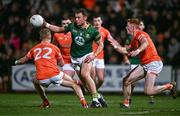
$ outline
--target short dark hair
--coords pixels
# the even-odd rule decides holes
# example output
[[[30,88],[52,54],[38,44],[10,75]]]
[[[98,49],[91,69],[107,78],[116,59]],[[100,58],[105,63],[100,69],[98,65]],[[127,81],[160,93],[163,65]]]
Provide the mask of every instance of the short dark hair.
[[[63,15],[62,20],[69,20],[71,19],[67,16],[64,16]]]
[[[101,16],[97,14],[95,14],[94,13],[93,18],[97,18],[100,17],[101,19]]]
[[[78,9],[75,11],[75,15],[77,13],[81,13],[85,16],[88,16],[88,13],[86,9],[82,8]]]

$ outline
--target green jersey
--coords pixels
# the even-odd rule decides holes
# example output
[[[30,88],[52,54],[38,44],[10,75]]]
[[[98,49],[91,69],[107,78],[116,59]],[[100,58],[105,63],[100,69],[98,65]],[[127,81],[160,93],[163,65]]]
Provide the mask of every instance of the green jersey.
[[[131,64],[139,64],[140,62],[139,57],[137,56],[133,57],[132,56],[130,60]],[[126,39],[125,44],[126,45],[130,45],[131,44],[132,36],[130,36]]]
[[[72,23],[68,25],[69,26],[65,28],[66,32],[70,31],[72,35],[71,53],[71,56],[74,58],[78,58],[83,56],[87,54],[92,52],[93,51],[92,49],[92,45],[93,41],[98,41],[100,38],[101,37],[99,32],[91,25],[89,24],[88,28],[84,29],[79,26],[78,26],[74,23]]]

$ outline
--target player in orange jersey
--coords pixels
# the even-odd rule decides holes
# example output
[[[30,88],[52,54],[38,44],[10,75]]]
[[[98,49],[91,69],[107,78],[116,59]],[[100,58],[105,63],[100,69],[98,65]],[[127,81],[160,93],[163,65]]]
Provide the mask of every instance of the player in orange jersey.
[[[133,39],[132,40],[130,45],[130,49],[127,50],[125,47],[123,47],[116,43],[112,43],[112,44],[117,51],[124,54],[127,54],[132,57],[139,55],[141,65],[139,65],[128,73],[126,77],[123,80],[123,88],[124,100],[122,106],[126,108],[128,108],[130,107],[129,103],[129,99],[131,94],[131,88],[132,84],[136,82],[141,79],[145,78],[145,83],[144,92],[148,95],[154,95],[159,93],[165,90],[170,90],[174,99],[176,96],[176,92],[175,88],[176,84],[175,82],[164,84],[166,85],[160,85],[156,86],[154,85],[156,78],[161,71],[163,67],[163,64],[159,56],[153,43],[151,39],[147,33],[139,29],[140,20],[135,18],[131,18],[133,19],[128,19],[126,29],[128,34],[131,34]]]
[[[69,76],[62,71],[61,72],[57,64],[58,62],[59,61],[61,65],[65,65],[64,64],[59,48],[49,42],[51,42],[51,34],[50,30],[45,28],[46,29],[41,29],[40,33],[40,37],[42,41],[31,49],[26,55],[18,60],[15,61],[15,64],[22,64],[29,60],[29,59],[33,59],[35,63],[36,69],[36,77],[38,81],[43,87],[47,87],[51,84],[56,84],[54,85],[60,86],[60,85],[73,88],[75,92],[79,98],[83,107],[86,108],[88,107],[80,86],[75,83],[70,76]],[[47,105],[43,107],[49,107],[48,103]]]
[[[129,61],[128,55],[124,55],[124,61],[125,63],[130,65],[130,70],[132,70],[141,63],[140,62],[140,61],[138,56],[132,57],[131,57]],[[126,48],[128,48],[131,42],[132,38],[131,34],[126,40],[125,45]],[[140,21],[139,29],[142,30],[144,30],[145,26],[143,22],[144,21]],[[150,96],[149,98],[149,102],[150,104],[154,104],[155,103],[154,100],[154,96]],[[133,93],[134,88],[136,85],[136,83],[132,83],[134,84],[130,87],[133,87],[131,89],[131,93]],[[130,103],[132,101],[131,97],[130,99]]]
[[[70,32],[66,33],[65,32],[63,33],[55,33],[53,38],[54,42],[54,44],[55,44],[60,48],[61,52],[64,62],[64,66],[62,68],[63,72],[67,74],[71,77],[73,77],[75,75],[75,71],[72,66],[71,64],[71,60],[70,51],[72,41],[71,34]],[[61,22],[61,25],[64,27],[68,26],[71,22],[71,20],[69,18],[65,17],[64,17]]]
[[[99,89],[102,85],[104,81],[105,71],[104,56],[104,51],[102,50],[98,56],[94,59],[92,75],[94,76],[92,76],[96,84],[97,89]],[[106,28],[102,27],[102,24],[103,22],[100,16],[94,16],[93,20],[93,24],[95,28],[99,31],[102,38],[102,40],[104,43],[106,39],[107,40],[111,42],[112,41],[116,42],[115,41],[117,40],[114,40],[110,33]],[[97,51],[96,50],[98,46],[94,41],[93,46],[93,51]]]

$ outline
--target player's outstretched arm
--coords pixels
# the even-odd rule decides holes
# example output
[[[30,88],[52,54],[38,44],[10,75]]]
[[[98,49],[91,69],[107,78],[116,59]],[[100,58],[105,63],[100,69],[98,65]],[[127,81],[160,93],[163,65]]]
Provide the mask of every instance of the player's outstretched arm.
[[[52,25],[48,23],[44,20],[44,21],[43,25],[47,28],[54,32],[64,32],[65,30],[65,28],[63,27]]]
[[[115,41],[111,41],[111,43],[110,43],[116,51],[122,54],[128,54],[128,52],[126,48],[127,47],[122,47],[117,41],[113,42]]]
[[[19,64],[23,64],[29,60],[27,56],[25,56],[21,58],[20,59],[15,61],[15,65]]]

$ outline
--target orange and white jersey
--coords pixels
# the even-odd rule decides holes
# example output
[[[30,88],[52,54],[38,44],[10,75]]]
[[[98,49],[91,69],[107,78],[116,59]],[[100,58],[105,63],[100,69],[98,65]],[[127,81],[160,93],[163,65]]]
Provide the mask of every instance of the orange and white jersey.
[[[71,46],[72,41],[71,34],[69,31],[68,33],[64,34],[66,33],[55,33],[53,38],[54,38],[55,43],[57,43],[59,45],[63,59],[64,59],[64,63],[66,64],[70,64],[71,62],[70,52]]]
[[[110,32],[105,28],[103,27],[102,26],[99,30],[103,43],[108,37],[109,35],[110,37]],[[104,50],[102,50],[96,58],[100,59],[104,59]],[[94,41],[93,44],[93,51],[97,51],[95,50],[99,47],[98,46]]]
[[[48,42],[42,42],[40,43],[35,46],[27,53],[26,57],[28,57],[28,59],[34,59],[35,64],[36,68],[36,74],[37,80],[42,80],[50,78],[59,74],[60,72],[60,70],[58,66],[57,67],[57,62],[58,60],[62,60],[62,57],[60,51],[58,47]]]
[[[153,61],[161,61],[160,56],[159,56],[152,40],[146,32],[142,31],[137,31],[135,35],[134,35],[132,40],[131,43],[131,49],[134,50],[139,49],[137,48],[141,45],[140,44],[139,40],[142,39],[142,38],[144,35],[148,43],[148,45],[146,49],[144,51],[140,52],[139,56],[141,64],[147,64]]]

